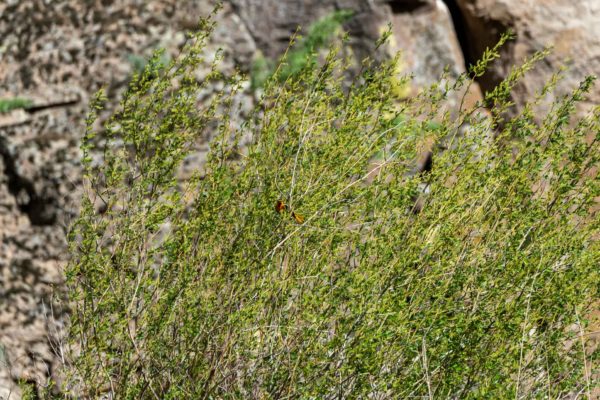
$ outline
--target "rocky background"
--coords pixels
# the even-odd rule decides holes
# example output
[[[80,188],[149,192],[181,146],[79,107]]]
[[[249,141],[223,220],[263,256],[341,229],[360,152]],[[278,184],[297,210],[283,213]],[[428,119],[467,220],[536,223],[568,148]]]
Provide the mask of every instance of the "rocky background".
[[[108,112],[115,106],[137,63],[150,55],[155,48],[164,47],[172,58],[185,41],[185,32],[195,28],[199,16],[208,14],[212,8],[212,0],[0,0],[0,100],[18,97],[30,99],[32,103],[25,108],[0,113],[0,399],[19,399],[20,393],[15,381],[42,382],[55,375],[61,356],[60,338],[67,310],[55,299],[62,282],[61,267],[67,259],[64,230],[76,212],[81,180],[78,159],[78,147],[88,102],[92,93],[105,86],[110,99]],[[586,74],[600,74],[600,1],[595,0],[266,0],[227,0],[217,18],[219,22],[208,51],[207,64],[220,47],[225,51],[221,71],[230,75],[236,68],[248,73],[252,61],[258,54],[275,59],[286,49],[290,35],[298,25],[305,26],[335,10],[352,9],[356,15],[344,26],[351,36],[352,51],[360,58],[372,53],[374,41],[391,21],[393,25],[393,34],[388,54],[401,50],[404,70],[414,74],[412,93],[437,80],[447,65],[451,76],[458,76],[510,27],[516,34],[516,40],[504,48],[503,58],[478,82],[482,92],[489,90],[509,72],[510,66],[548,45],[554,45],[554,53],[522,82],[514,96],[516,104],[522,104],[563,64],[570,68],[559,87],[559,93],[574,88]],[[187,161],[186,168],[191,171],[202,164],[206,151],[206,143],[199,143],[196,154]],[[238,98],[243,114],[252,108],[255,94],[249,87]],[[600,90],[589,97],[588,105],[600,104]],[[468,97],[468,102],[475,102],[482,94],[477,87]],[[222,84],[214,81],[212,90],[219,90]]]

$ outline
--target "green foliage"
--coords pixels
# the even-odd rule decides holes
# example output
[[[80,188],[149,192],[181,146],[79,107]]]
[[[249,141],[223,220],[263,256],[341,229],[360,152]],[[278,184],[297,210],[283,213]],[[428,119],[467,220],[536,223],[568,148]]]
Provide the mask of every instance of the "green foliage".
[[[260,53],[253,62],[251,68],[250,72],[251,88],[254,89],[262,88],[266,82],[272,75],[273,71],[273,67],[271,61],[265,57]]]
[[[140,55],[136,54],[127,54],[127,60],[131,65],[133,69],[134,74],[141,74],[146,67],[148,63],[148,59]],[[160,61],[163,65],[167,65],[171,60],[169,56],[163,52],[161,52]]]
[[[353,14],[350,10],[340,10],[332,13],[313,23],[309,28],[306,37],[294,37],[293,41],[297,41],[284,56],[283,63],[278,66],[277,77],[279,82],[283,82],[290,77],[299,73],[309,65],[313,65],[317,60],[317,52],[327,46],[334,35],[339,30],[343,23],[351,18]],[[273,61],[259,55],[254,62],[251,69],[251,86],[254,88],[262,88],[271,75],[275,72]]]
[[[15,97],[15,98],[4,99],[0,99],[0,113],[7,113],[15,109],[24,108],[31,106],[32,102],[31,100],[22,98]]]
[[[212,25],[206,20],[181,57],[163,68],[156,56],[131,85],[118,112],[107,126],[107,142],[103,145],[91,128],[102,102],[102,94],[93,102],[83,147],[86,189],[80,214],[69,235],[72,258],[66,272],[74,309],[70,331],[74,351],[66,389],[79,397],[98,398],[106,392],[119,399],[282,398],[566,398],[575,393],[589,393],[595,384],[585,366],[598,356],[584,350],[585,318],[598,295],[599,219],[590,213],[600,189],[592,171],[599,161],[598,137],[589,141],[589,133],[600,130],[600,107],[581,120],[572,118],[574,107],[592,87],[591,77],[538,120],[532,112],[544,96],[532,100],[517,117],[505,121],[500,112],[483,119],[477,108],[449,113],[443,99],[473,82],[467,75],[446,86],[435,85],[399,107],[393,100],[395,61],[376,65],[366,61],[362,73],[348,90],[342,82],[346,65],[333,48],[320,68],[310,62],[285,81],[269,80],[255,114],[237,131],[229,121],[235,110],[231,94],[223,93],[201,109],[195,104],[196,92],[219,74],[215,70],[201,83],[193,77]],[[182,160],[207,129],[217,132],[203,174],[181,184],[174,176]],[[540,56],[536,55],[515,70],[485,102],[503,109],[510,103],[506,94]],[[437,155],[431,172],[411,175],[422,142],[434,142],[448,149]],[[242,154],[238,149],[239,138],[248,134],[254,140]],[[422,211],[414,212],[416,197],[423,197]],[[238,79],[227,81],[235,91]],[[93,154],[103,154],[99,164]]]
[[[39,397],[36,388],[34,384],[30,382],[19,382],[19,387],[21,391],[21,398],[24,400],[33,400]]]
[[[50,379],[46,384],[41,386],[39,382],[27,381],[19,381],[18,386],[21,392],[19,397],[23,400],[36,400],[48,398],[52,398],[52,388],[56,387],[54,383]],[[11,398],[10,394],[8,398]]]

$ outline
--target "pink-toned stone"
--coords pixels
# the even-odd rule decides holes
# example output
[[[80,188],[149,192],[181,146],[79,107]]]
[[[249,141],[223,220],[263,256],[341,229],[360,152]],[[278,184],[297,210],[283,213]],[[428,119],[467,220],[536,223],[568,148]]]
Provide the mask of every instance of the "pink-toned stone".
[[[477,58],[486,47],[494,45],[505,30],[512,29],[516,35],[516,40],[505,47],[501,61],[495,63],[481,83],[484,90],[489,90],[507,75],[512,65],[521,63],[523,59],[548,46],[553,46],[553,53],[520,83],[513,95],[517,105],[521,105],[534,96],[535,91],[540,89],[548,78],[563,65],[569,67],[564,80],[560,82],[555,97],[573,90],[586,75],[600,73],[600,0],[538,0],[534,1],[512,0],[457,0],[466,24],[469,58]],[[581,108],[583,110],[594,104],[600,104],[600,89],[595,88]]]

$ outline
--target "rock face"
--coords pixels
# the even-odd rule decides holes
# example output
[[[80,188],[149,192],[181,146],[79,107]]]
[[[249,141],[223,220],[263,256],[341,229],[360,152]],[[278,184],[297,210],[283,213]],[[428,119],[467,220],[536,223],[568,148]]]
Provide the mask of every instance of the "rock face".
[[[277,59],[289,45],[290,36],[300,27],[305,29],[313,22],[337,10],[350,10],[354,11],[354,17],[345,24],[345,28],[350,34],[350,42],[354,50],[359,52],[364,56],[371,53],[374,46],[374,41],[378,38],[389,19],[389,10],[385,3],[380,1],[346,0],[230,0],[236,12],[242,20],[255,41],[258,47],[266,57]]]
[[[533,96],[535,91],[541,87],[547,79],[563,65],[569,68],[564,80],[558,86],[558,94],[567,92],[575,88],[586,75],[600,73],[600,2],[596,0],[549,0],[531,1],[509,0],[455,0],[465,22],[464,28],[466,43],[467,59],[476,59],[486,47],[495,44],[502,33],[510,28],[516,33],[516,40],[507,47],[500,62],[494,64],[489,74],[481,82],[483,90],[489,90],[507,74],[510,66],[519,63],[526,57],[550,45],[554,47],[553,54],[523,81],[513,96],[517,104],[521,105]],[[596,90],[589,98],[589,104],[600,104],[600,91]]]
[[[401,64],[402,70],[398,73],[415,75],[411,88],[413,93],[437,81],[444,71],[445,67],[449,66],[450,78],[457,76],[465,71],[464,59],[449,10],[443,0],[390,0],[384,1],[344,0],[231,0],[232,4],[264,55],[273,59],[278,58],[288,46],[290,36],[300,26],[305,28],[313,21],[337,10],[353,10],[354,16],[343,26],[350,35],[350,44],[358,62],[365,57],[374,55],[375,42],[387,28],[388,23],[392,23],[392,34],[388,48],[376,55],[375,58],[394,54],[398,51],[402,52]]]
[[[381,34],[391,17],[390,10],[386,3],[381,1],[347,0],[228,0],[257,45],[258,55],[275,62],[284,54],[290,43],[290,39],[297,30],[300,36],[306,35],[311,24],[320,19],[340,10],[352,11],[353,16],[343,24],[343,30],[349,34],[348,46],[343,49],[353,55],[354,64],[350,70],[358,71],[361,60],[368,56],[378,59],[385,57],[385,51],[375,52],[375,42]]]
[[[0,191],[0,343],[6,356],[6,362],[12,375],[27,380],[42,379],[47,372],[51,375],[56,366],[55,352],[52,348],[60,330],[65,311],[55,300],[55,288],[59,288],[62,280],[60,267],[66,259],[64,232],[63,226],[72,214],[73,194],[77,193],[76,186],[79,181],[77,163],[78,156],[77,141],[69,129],[77,109],[80,113],[84,110],[80,105],[73,109],[68,107],[42,113],[32,117],[30,122],[0,129]],[[74,119],[80,123],[79,115]]]
[[[168,57],[174,57],[185,40],[185,32],[196,27],[199,16],[208,14],[213,9],[212,0],[88,0],[55,0],[49,4],[44,0],[0,0],[0,99],[23,97],[33,101],[27,108],[0,114],[0,400],[19,398],[15,380],[44,382],[59,366],[61,339],[67,312],[55,299],[62,282],[61,268],[67,260],[65,228],[76,213],[80,187],[79,144],[88,101],[94,92],[104,85],[110,98],[106,115],[114,108],[136,65],[158,47],[165,47]],[[539,67],[538,73],[526,80],[513,96],[521,105],[560,64],[562,59],[569,56],[571,71],[561,86],[561,90],[572,89],[584,75],[600,71],[600,2],[596,0],[542,0],[525,2],[516,0],[294,0],[228,0],[220,15],[214,36],[208,47],[207,63],[211,62],[218,49],[222,47],[224,56],[220,68],[226,75],[238,68],[246,72],[258,51],[270,58],[277,59],[287,47],[290,36],[299,24],[304,27],[335,10],[351,9],[355,16],[344,25],[350,34],[350,44],[358,59],[373,53],[374,43],[391,21],[394,25],[388,54],[401,49],[403,73],[414,73],[413,93],[437,80],[447,65],[451,78],[465,71],[465,60],[476,60],[486,46],[494,45],[501,33],[510,27],[517,32],[517,40],[506,48],[505,56],[480,83],[487,91],[508,73],[508,66],[549,44],[555,44],[555,54]],[[208,147],[205,141],[197,145],[196,152],[186,162],[180,176],[184,179],[202,164]],[[244,112],[253,106],[253,94],[247,89],[238,99]],[[201,95],[208,98],[213,90],[221,90],[223,83],[216,82]],[[591,103],[600,103],[600,91],[590,97]]]

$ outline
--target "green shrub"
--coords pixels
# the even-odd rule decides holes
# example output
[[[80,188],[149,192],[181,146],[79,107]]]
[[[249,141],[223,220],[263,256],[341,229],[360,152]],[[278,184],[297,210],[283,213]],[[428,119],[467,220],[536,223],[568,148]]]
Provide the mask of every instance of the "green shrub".
[[[14,98],[4,99],[0,99],[0,113],[7,113],[15,109],[23,108],[27,108],[32,104],[32,100],[21,98],[16,97]]]
[[[566,398],[576,393],[589,393],[596,383],[587,369],[599,355],[584,349],[585,318],[598,295],[599,219],[589,211],[600,194],[598,181],[591,172],[599,160],[598,138],[588,140],[600,127],[600,107],[581,119],[573,118],[574,106],[592,86],[592,77],[554,104],[547,116],[536,116],[533,111],[556,82],[555,78],[516,117],[505,121],[503,112],[510,103],[510,90],[545,54],[535,54],[485,98],[493,117],[483,119],[477,109],[448,111],[443,102],[449,94],[473,83],[467,74],[444,86],[436,85],[398,106],[393,97],[395,60],[377,66],[366,61],[362,72],[347,91],[342,84],[344,64],[333,47],[322,66],[307,63],[282,84],[277,75],[266,81],[263,98],[250,119],[237,131],[229,121],[237,106],[226,92],[201,109],[195,105],[196,92],[211,79],[221,78],[214,68],[204,82],[197,82],[193,74],[213,25],[206,20],[181,57],[163,68],[157,55],[131,85],[118,112],[106,127],[107,143],[103,145],[91,128],[102,103],[101,93],[92,106],[83,147],[86,189],[80,214],[69,235],[72,258],[67,269],[70,298],[74,305],[71,327],[72,356],[66,390],[83,397],[96,398],[108,392],[118,399],[283,398]],[[208,130],[218,132],[202,175],[181,184],[174,174],[193,145]],[[411,174],[420,147],[423,142],[435,142],[448,149],[435,157],[431,172]],[[498,55],[496,47],[487,52],[471,77]],[[238,139],[250,133],[253,141],[244,152],[238,148]],[[424,200],[421,212],[414,211],[415,197]],[[235,90],[240,81],[234,77],[227,82]]]
[[[126,58],[127,60],[132,66],[133,74],[141,74],[145,69],[148,63],[148,59],[147,58],[137,54],[128,54]],[[157,51],[161,53],[159,58],[162,65],[167,65],[171,61],[170,56],[161,50]]]
[[[306,68],[307,65],[316,63],[317,59],[318,51],[326,47],[337,31],[339,31],[343,23],[352,17],[353,13],[348,10],[338,10],[322,18],[310,25],[306,37],[300,37],[293,47],[290,48],[285,58],[285,62],[279,65],[278,75],[280,83]],[[275,70],[273,61],[259,55],[254,62],[251,69],[251,87],[255,89],[263,87],[265,83]]]
[[[251,88],[254,89],[262,88],[271,76],[273,72],[272,62],[261,54],[258,54],[252,64],[250,71]]]

